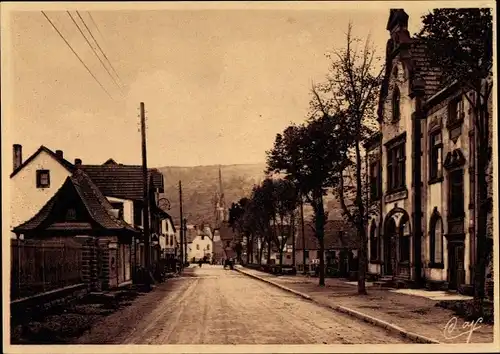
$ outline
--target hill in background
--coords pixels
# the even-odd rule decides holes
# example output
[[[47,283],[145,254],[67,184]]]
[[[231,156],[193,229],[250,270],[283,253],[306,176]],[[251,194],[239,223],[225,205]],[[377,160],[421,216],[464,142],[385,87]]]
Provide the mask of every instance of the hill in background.
[[[219,188],[219,165],[205,166],[184,167],[168,166],[158,168],[164,176],[165,191],[161,196],[169,199],[171,206],[169,213],[174,219],[175,223],[179,224],[179,193],[178,182],[182,180],[183,204],[183,213],[189,224],[200,224],[204,222],[214,223],[214,197]],[[264,163],[260,164],[221,165],[223,189],[227,208],[229,208],[232,202],[236,202],[243,197],[249,197],[253,186],[260,183],[265,177],[264,172],[266,165]],[[329,213],[329,219],[341,218],[339,203],[329,194],[325,199],[325,206]],[[311,207],[304,207],[305,218],[310,218],[312,214]]]

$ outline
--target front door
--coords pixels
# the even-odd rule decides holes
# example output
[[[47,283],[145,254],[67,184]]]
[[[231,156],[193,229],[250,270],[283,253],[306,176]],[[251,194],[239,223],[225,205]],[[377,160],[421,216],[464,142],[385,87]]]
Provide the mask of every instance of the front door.
[[[395,250],[395,246],[394,242],[396,233],[396,226],[395,222],[393,218],[387,220],[387,224],[386,229],[384,233],[383,245],[384,257],[383,262],[384,260],[384,275],[393,275],[394,269],[393,264],[396,258]]]
[[[449,289],[456,290],[460,285],[464,283],[465,279],[464,258],[464,245],[461,243],[450,243],[448,250],[448,283]]]

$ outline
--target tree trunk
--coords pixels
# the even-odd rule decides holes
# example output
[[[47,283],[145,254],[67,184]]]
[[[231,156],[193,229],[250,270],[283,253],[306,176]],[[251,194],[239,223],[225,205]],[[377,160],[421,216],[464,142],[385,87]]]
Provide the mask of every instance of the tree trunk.
[[[300,206],[301,228],[302,243],[303,259],[303,273],[305,276],[306,272],[306,251],[305,232],[305,228],[303,210],[303,200],[301,195]]]
[[[477,168],[478,207],[477,229],[476,240],[477,263],[475,268],[474,291],[474,298],[478,304],[485,298],[485,284],[486,262],[488,257],[487,236],[487,223],[489,210],[488,195],[487,173],[488,161],[488,149],[489,145],[483,132],[479,137],[478,142],[478,164]]]
[[[269,237],[273,237],[269,234],[268,233],[269,240],[268,238],[267,245],[267,260],[267,264],[270,264],[271,256],[272,245],[271,238]]]
[[[319,243],[319,286],[325,286],[325,273],[324,250],[324,236],[325,216],[322,196],[319,192],[315,200],[315,207],[314,205],[315,215],[316,236]]]
[[[280,268],[280,273],[282,273],[283,265],[283,250],[284,249],[280,248],[279,253],[280,266],[279,270]]]
[[[295,269],[296,265],[296,251],[295,246],[296,248],[295,233],[296,235],[295,228],[295,218],[293,215],[291,221],[291,226],[290,231],[292,234],[292,265]]]
[[[366,295],[367,293],[365,285],[367,261],[367,241],[365,224],[366,212],[362,197],[363,190],[362,187],[362,181],[361,168],[362,160],[360,150],[360,143],[358,138],[355,145],[356,157],[356,206],[359,212],[357,219],[356,225],[359,237],[360,246],[358,252],[358,294],[362,295]]]
[[[251,248],[250,239],[250,234],[247,234],[246,236],[247,240],[246,258],[246,263],[249,264],[250,262],[250,252]]]

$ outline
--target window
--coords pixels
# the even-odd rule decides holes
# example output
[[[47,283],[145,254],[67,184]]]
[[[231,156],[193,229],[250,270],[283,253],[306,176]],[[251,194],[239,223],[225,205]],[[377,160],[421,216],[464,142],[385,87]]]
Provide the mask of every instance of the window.
[[[381,182],[380,175],[380,161],[375,161],[377,162],[373,162],[370,166],[370,192],[371,200],[375,201],[379,199],[381,193],[380,192],[380,186]]]
[[[309,251],[307,250],[304,251],[305,255],[305,258],[309,258]]]
[[[123,203],[112,203],[111,202],[113,209],[115,209],[119,210],[119,214],[118,217],[119,219],[123,219]]]
[[[196,246],[197,251],[198,250],[200,249],[200,245],[198,243]]]
[[[206,249],[207,251],[210,250],[210,246],[211,245],[207,244]]]
[[[402,220],[400,227],[399,238],[400,261],[401,262],[409,262],[410,260],[410,242],[409,223],[406,217]]]
[[[136,205],[134,205],[134,223],[135,225],[142,226],[142,209],[140,206]]]
[[[442,140],[442,136],[441,131],[437,131],[430,134],[429,138],[429,174],[430,172],[429,178],[431,181],[440,178],[442,173],[441,169],[442,161],[442,146],[443,148]]]
[[[387,168],[388,190],[389,192],[404,188],[406,183],[405,154],[405,143],[401,143],[389,149],[388,148],[387,164]]]
[[[394,89],[392,99],[392,119],[394,122],[399,120],[400,118],[400,91],[397,85]]]
[[[378,244],[377,231],[376,224],[377,223],[373,222],[370,231],[370,259],[373,260],[377,260],[378,258]]]
[[[73,208],[71,208],[66,211],[66,218],[64,218],[68,221],[72,221],[76,220],[76,210]]]
[[[47,170],[37,170],[36,173],[36,182],[37,188],[49,188],[50,186],[50,172]]]
[[[450,172],[449,177],[449,191],[450,189],[449,198],[449,214],[450,218],[459,218],[464,216],[464,191],[463,174],[463,170],[460,169]]]
[[[173,247],[173,235],[171,235],[170,238],[170,243],[169,241],[171,247],[172,245]]]
[[[459,97],[451,101],[448,108],[448,123],[451,124],[455,123],[460,122],[464,119],[465,115],[464,108],[464,101],[462,96],[460,95]]]
[[[442,220],[440,216],[434,215],[431,220],[430,231],[430,256],[431,264],[443,264],[443,233]]]

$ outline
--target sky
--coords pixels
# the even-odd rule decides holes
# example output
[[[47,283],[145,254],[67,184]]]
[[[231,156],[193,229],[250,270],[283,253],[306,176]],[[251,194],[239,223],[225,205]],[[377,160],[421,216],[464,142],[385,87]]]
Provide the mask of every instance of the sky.
[[[73,7],[70,13],[79,21],[75,9],[79,12],[116,71],[123,85],[123,96],[65,11],[46,11],[48,16],[113,98],[108,96],[71,51],[40,11],[11,12],[9,57],[10,71],[8,127],[7,133],[11,144],[18,143],[23,146],[23,159],[27,158],[42,144],[53,150],[63,150],[67,159],[81,158],[84,163],[102,163],[110,157],[124,164],[141,164],[141,151],[139,125],[139,104],[144,101],[146,109],[148,166],[187,166],[220,164],[265,163],[265,151],[271,148],[276,134],[282,131],[292,122],[301,123],[306,119],[312,82],[324,81],[329,62],[325,55],[331,48],[343,48],[348,21],[352,21],[355,35],[365,39],[368,34],[382,56],[389,35],[386,29],[390,4],[359,7],[360,3],[347,7],[300,9],[291,3],[274,9],[224,9],[222,5],[208,9],[191,7],[161,10],[103,10]],[[421,16],[429,10],[426,4],[418,6],[407,7],[410,34],[419,29]],[[89,12],[97,25],[93,24]]]

